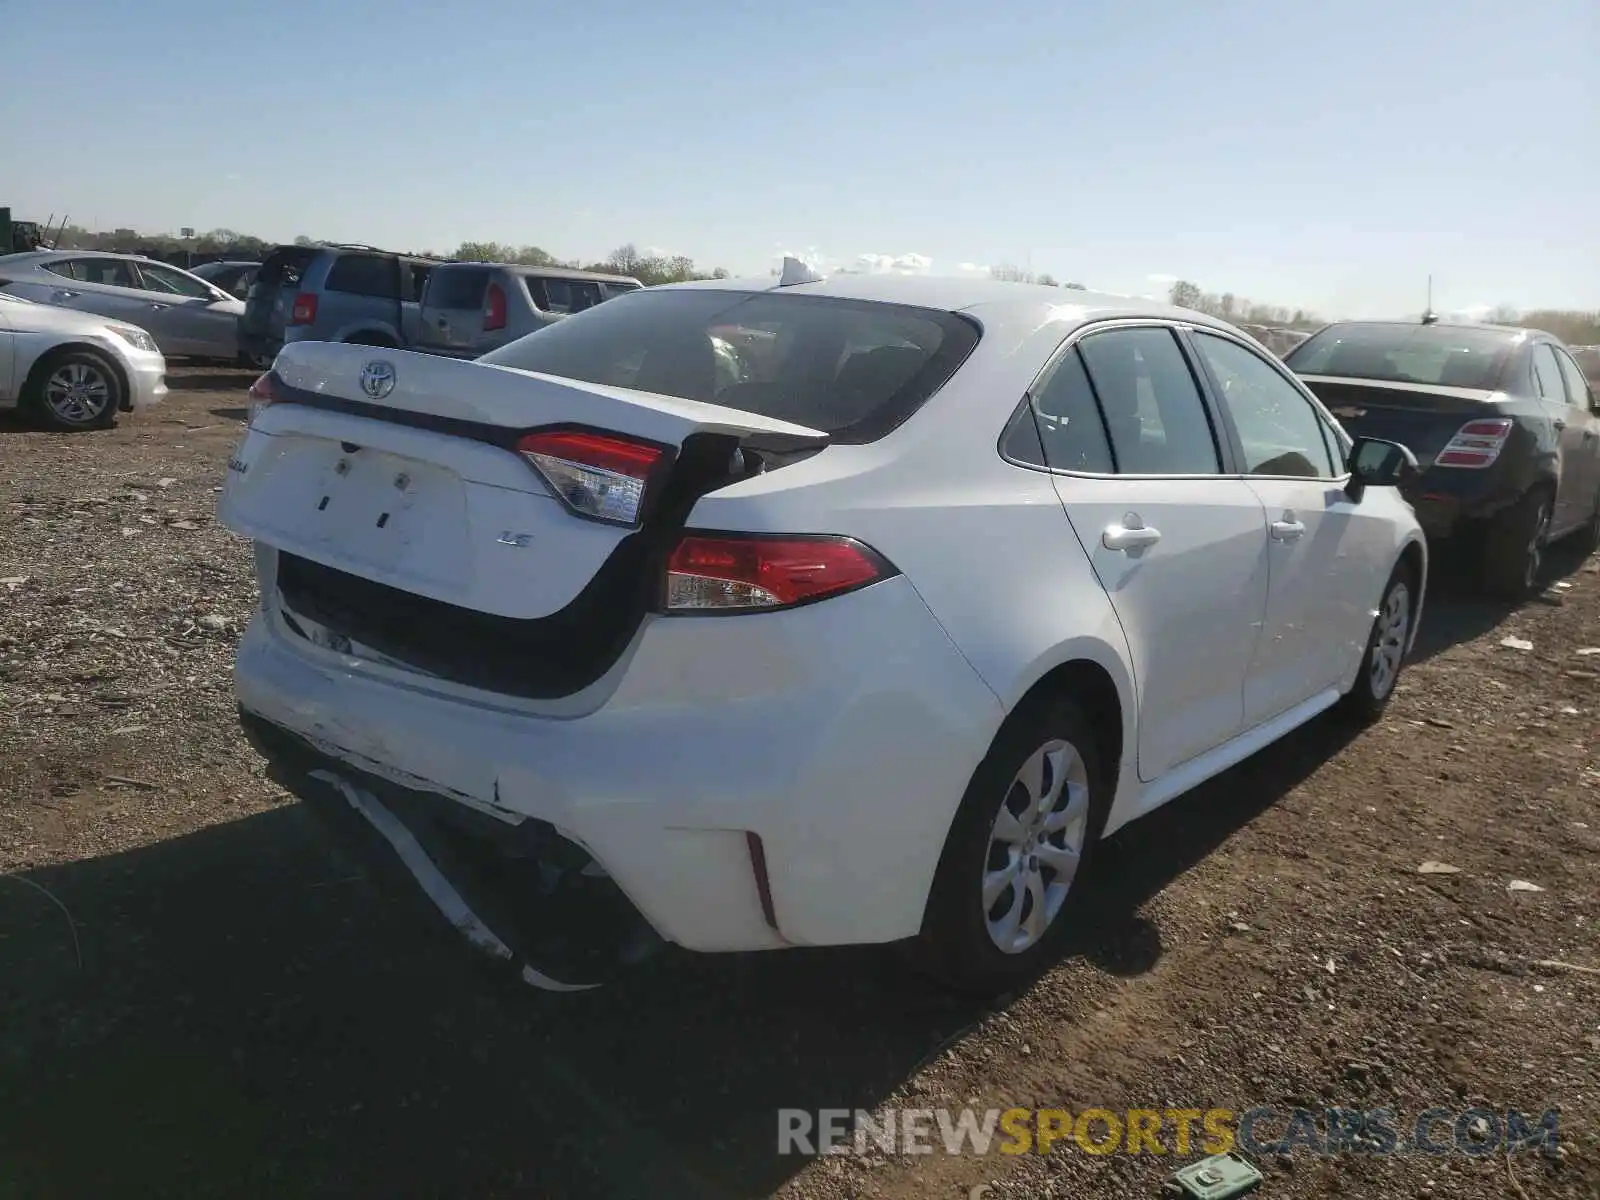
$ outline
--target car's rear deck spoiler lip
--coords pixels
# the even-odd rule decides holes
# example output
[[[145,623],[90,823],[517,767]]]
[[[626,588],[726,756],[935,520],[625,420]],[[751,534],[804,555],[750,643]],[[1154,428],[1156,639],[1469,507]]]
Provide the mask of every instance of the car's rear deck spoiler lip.
[[[1434,395],[1463,400],[1491,403],[1505,398],[1504,392],[1497,389],[1468,388],[1437,384],[1419,383],[1352,376],[1330,375],[1310,373],[1297,375],[1300,380],[1308,385],[1317,383],[1339,385],[1382,391]]]
[[[549,422],[531,422],[527,427],[513,427],[424,412],[353,399],[297,386],[288,382],[274,370],[267,374],[274,404],[293,404],[370,419],[477,441],[513,450],[519,439],[531,430],[555,427]],[[827,433],[791,433],[774,430],[755,430],[740,437],[740,443],[782,453],[822,448],[831,441]],[[558,422],[561,426],[588,427],[584,422]]]

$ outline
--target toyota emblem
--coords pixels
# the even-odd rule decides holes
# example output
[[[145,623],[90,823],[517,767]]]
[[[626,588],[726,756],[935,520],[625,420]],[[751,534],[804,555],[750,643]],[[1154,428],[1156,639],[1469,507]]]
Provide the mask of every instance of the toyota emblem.
[[[360,384],[363,391],[367,396],[375,400],[380,400],[386,397],[393,391],[396,380],[396,373],[392,363],[375,359],[365,364],[360,377]]]

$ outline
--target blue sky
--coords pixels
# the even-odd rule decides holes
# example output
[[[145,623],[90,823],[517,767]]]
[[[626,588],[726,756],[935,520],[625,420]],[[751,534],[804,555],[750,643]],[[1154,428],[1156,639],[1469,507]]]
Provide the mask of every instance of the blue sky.
[[[624,0],[489,5],[452,0],[8,1],[0,6],[6,68],[0,121],[0,182],[16,216],[157,231],[224,226],[270,238],[308,235],[446,252],[464,239],[535,243],[562,257],[597,258],[626,240],[743,273],[765,273],[784,249],[840,265],[956,272],[965,264],[1017,263],[1114,292],[1161,293],[1172,276],[1254,299],[1342,315],[1415,313],[1434,274],[1436,306],[1600,307],[1600,5],[1594,0],[1326,0],[1298,5],[1257,0],[858,1],[823,5]]]

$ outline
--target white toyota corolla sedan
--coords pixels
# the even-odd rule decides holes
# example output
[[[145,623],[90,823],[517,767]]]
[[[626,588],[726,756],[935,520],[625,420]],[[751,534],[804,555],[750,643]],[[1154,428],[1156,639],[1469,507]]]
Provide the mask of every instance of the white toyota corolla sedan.
[[[925,967],[960,988],[1006,989],[1042,970],[1094,904],[1086,869],[1100,840],[1331,708],[1372,720],[1388,702],[1418,626],[1428,568],[1424,538],[1397,486],[1416,465],[1403,446],[1350,439],[1310,392],[1246,335],[1197,313],[1118,297],[1001,282],[851,275],[820,280],[792,263],[781,279],[658,287],[623,296],[470,362],[338,344],[291,344],[255,387],[252,424],[229,466],[221,519],[255,542],[262,602],[238,650],[235,685],[245,727],[281,779],[443,912],[478,947],[544,988],[589,986],[646,940],[706,952],[904,941]]]

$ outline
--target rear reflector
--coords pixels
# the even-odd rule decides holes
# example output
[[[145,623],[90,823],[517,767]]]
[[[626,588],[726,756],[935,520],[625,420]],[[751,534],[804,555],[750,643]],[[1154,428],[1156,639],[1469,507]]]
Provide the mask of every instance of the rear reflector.
[[[533,432],[519,439],[516,449],[525,456],[559,498],[577,515],[614,524],[637,525],[650,479],[667,452],[662,447],[614,435],[571,430]]]
[[[717,534],[689,534],[682,537],[669,559],[663,607],[667,613],[766,611],[794,606],[849,592],[895,574],[895,569],[867,546],[845,537]]]
[[[294,325],[308,325],[315,322],[318,308],[318,296],[314,293],[301,293],[296,295],[293,302],[289,324]]]
[[[486,309],[483,324],[484,331],[495,331],[505,329],[507,322],[507,295],[498,283],[490,283],[487,290],[486,301]]]
[[[1435,459],[1435,465],[1471,469],[1480,469],[1490,466],[1496,461],[1508,438],[1514,423],[1509,418],[1491,418],[1471,421],[1462,426]]]

